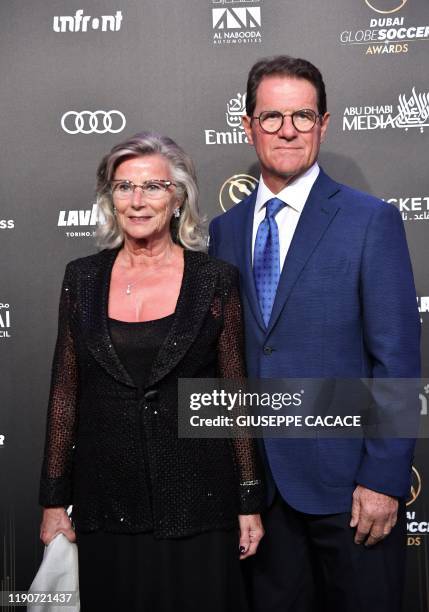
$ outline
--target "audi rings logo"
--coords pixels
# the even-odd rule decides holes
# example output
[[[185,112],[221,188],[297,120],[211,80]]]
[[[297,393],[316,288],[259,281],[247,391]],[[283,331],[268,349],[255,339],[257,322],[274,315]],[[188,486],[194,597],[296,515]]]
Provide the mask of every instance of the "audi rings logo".
[[[418,496],[420,495],[422,487],[422,483],[421,478],[417,470],[413,465],[412,470],[412,479],[410,495],[406,503],[407,507],[414,503]]]
[[[251,194],[259,182],[253,176],[245,174],[236,174],[227,179],[221,187],[219,195],[219,203],[223,212],[225,212],[233,206]]]
[[[117,110],[106,111],[102,110],[91,111],[85,110],[80,112],[74,111],[69,111],[64,114],[61,119],[61,126],[63,130],[69,134],[92,134],[119,133],[125,128],[126,122],[124,114]]]
[[[365,0],[365,2],[369,8],[378,13],[383,14],[391,14],[397,12],[403,8],[408,0],[399,0],[393,1],[395,0],[389,0],[389,2],[378,0]],[[394,7],[389,9],[381,8],[384,5],[391,6],[394,2],[395,5]]]

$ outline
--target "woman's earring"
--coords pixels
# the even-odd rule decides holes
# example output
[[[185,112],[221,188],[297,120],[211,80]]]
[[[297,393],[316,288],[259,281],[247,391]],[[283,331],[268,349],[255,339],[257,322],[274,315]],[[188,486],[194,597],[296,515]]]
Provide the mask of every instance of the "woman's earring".
[[[173,212],[173,214],[176,219],[180,217],[180,215],[181,211],[179,207],[176,207]]]
[[[116,214],[117,210],[115,206],[113,206],[113,215],[116,216]]]

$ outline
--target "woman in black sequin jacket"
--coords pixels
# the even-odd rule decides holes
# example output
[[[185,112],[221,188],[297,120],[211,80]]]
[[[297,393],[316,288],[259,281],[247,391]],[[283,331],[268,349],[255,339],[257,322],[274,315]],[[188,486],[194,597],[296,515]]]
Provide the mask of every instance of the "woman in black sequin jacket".
[[[209,257],[201,251],[203,239],[196,201],[197,192],[192,162],[171,139],[144,132],[113,148],[99,166],[97,196],[105,224],[99,226],[99,241],[105,250],[68,264],[61,293],[58,335],[53,365],[45,450],[39,499],[44,511],[40,537],[46,545],[60,531],[73,541],[78,534],[149,534],[156,540],[184,538],[205,533],[233,530],[237,535],[237,560],[254,554],[263,531],[259,516],[263,503],[263,488],[254,442],[248,439],[178,439],[177,387],[179,378],[244,378],[242,322],[237,273],[234,267]],[[136,347],[128,362],[113,333],[114,323],[143,324],[164,319],[168,323],[158,347],[141,346],[141,364],[134,362]],[[73,503],[73,527],[63,509]]]

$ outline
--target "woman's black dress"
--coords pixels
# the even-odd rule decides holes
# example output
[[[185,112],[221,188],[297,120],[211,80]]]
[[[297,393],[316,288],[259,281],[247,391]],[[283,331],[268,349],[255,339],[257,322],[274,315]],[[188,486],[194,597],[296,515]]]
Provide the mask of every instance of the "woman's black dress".
[[[245,612],[247,608],[240,568],[238,530],[231,529],[211,531],[187,537],[172,539],[156,539],[151,531],[134,534],[115,533],[100,531],[86,533],[77,531],[81,612],[186,612]],[[109,319],[110,331],[115,350],[137,386],[143,387],[154,359],[173,321],[174,314],[157,320],[139,323],[130,323]]]

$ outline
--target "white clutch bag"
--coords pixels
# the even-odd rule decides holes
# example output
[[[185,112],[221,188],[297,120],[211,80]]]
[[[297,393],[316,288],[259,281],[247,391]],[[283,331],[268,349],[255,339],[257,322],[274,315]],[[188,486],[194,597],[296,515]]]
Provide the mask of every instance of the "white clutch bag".
[[[79,595],[78,568],[78,560],[77,545],[69,541],[64,535],[60,533],[45,548],[43,559],[40,567],[29,589],[29,593],[33,593],[43,591],[53,594],[58,591],[76,592],[76,602],[72,605],[58,605],[54,602],[41,605],[35,602],[27,605],[27,612],[79,612],[80,608]]]

